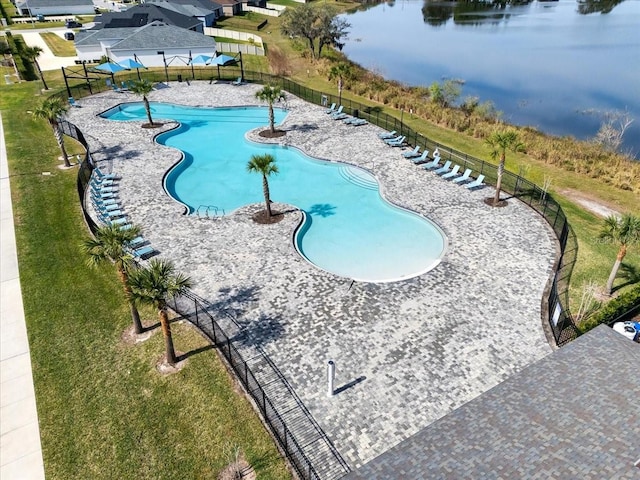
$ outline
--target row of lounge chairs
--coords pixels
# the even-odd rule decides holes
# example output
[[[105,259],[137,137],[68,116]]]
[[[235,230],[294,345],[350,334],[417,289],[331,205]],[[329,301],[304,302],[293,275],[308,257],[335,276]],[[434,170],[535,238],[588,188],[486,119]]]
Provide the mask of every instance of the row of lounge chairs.
[[[128,229],[132,228],[122,207],[118,198],[118,188],[115,182],[120,179],[115,174],[106,174],[96,167],[92,173],[89,184],[89,194],[92,205],[99,221],[105,225],[115,225],[122,229]],[[138,259],[145,259],[157,252],[148,243],[143,236],[139,236],[129,242],[128,249],[129,253],[134,257]]]
[[[336,108],[336,103],[334,103],[324,112],[332,116],[330,117],[335,120],[343,120],[345,124],[352,126],[359,126],[368,124],[367,120],[361,118],[350,116],[343,112],[344,107],[341,105]]]

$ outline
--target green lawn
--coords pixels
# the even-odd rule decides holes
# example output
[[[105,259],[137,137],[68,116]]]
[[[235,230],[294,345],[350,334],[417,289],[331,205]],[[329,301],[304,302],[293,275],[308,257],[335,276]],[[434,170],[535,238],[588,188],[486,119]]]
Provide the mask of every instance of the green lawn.
[[[188,324],[174,324],[174,339],[177,350],[191,354],[186,367],[177,374],[162,377],[155,369],[155,362],[164,352],[162,336],[156,326],[152,338],[141,344],[129,345],[121,341],[121,335],[131,322],[114,269],[108,265],[97,271],[88,269],[78,244],[89,235],[81,217],[76,188],[76,169],[59,170],[58,149],[48,125],[28,115],[40,99],[38,82],[26,82],[18,85],[0,86],[0,103],[7,142],[23,298],[29,337],[46,474],[49,479],[85,479],[89,478],[156,479],[214,478],[230,461],[230,447],[239,446],[256,470],[258,478],[277,480],[291,478],[271,439],[247,400],[236,392],[237,388],[207,341]],[[147,311],[142,313],[146,324],[151,326],[157,323],[156,314]],[[79,147],[68,141],[71,151]]]
[[[51,50],[54,55],[60,57],[72,57],[76,55],[76,50],[73,41],[66,40],[62,38],[56,34],[51,32],[40,33],[42,38],[43,38],[47,45]]]

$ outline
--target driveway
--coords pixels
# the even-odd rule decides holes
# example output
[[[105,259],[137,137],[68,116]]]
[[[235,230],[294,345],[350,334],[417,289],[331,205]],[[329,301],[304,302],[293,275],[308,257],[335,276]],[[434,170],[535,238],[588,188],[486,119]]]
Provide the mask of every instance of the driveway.
[[[62,38],[64,34],[68,29],[61,27],[61,28],[42,30],[36,32],[24,31],[20,31],[19,34],[23,36],[25,43],[29,46],[38,46],[43,50],[38,58],[38,62],[42,71],[58,70],[62,67],[73,66],[78,58],[77,56],[69,57],[58,57],[54,55],[40,34],[41,32],[48,31],[56,34]]]

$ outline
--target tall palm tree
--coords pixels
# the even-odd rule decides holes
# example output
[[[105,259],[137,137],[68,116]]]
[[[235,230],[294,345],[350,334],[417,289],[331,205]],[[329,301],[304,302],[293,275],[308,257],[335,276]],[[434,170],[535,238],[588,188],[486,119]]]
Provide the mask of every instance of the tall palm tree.
[[[123,286],[126,298],[130,305],[131,316],[133,321],[134,329],[136,334],[140,334],[144,331],[136,305],[131,299],[131,290],[128,282],[129,274],[135,265],[133,257],[129,252],[127,248],[131,241],[137,237],[140,233],[140,228],[136,226],[126,229],[122,229],[118,226],[113,224],[100,227],[95,233],[95,238],[89,239],[83,242],[82,249],[88,256],[87,262],[91,267],[95,267],[106,261],[110,261],[114,263]]]
[[[131,289],[131,299],[137,304],[148,304],[157,309],[165,342],[166,358],[168,364],[173,365],[177,362],[167,310],[167,300],[178,296],[184,293],[192,286],[191,278],[175,272],[175,268],[172,262],[168,260],[152,259],[147,267],[140,268],[131,272],[129,276],[129,285]]]
[[[329,80],[333,80],[337,78],[338,82],[339,104],[341,104],[342,92],[345,80],[349,80],[353,79],[354,73],[352,66],[349,64],[342,61],[340,64],[334,65],[330,68],[328,76]]]
[[[490,155],[493,160],[499,158],[499,163],[497,177],[496,191],[493,202],[493,206],[497,205],[500,199],[501,185],[505,167],[506,155],[506,151],[510,150],[514,152],[519,152],[524,151],[525,147],[519,140],[518,134],[515,130],[511,130],[497,131],[491,134],[485,141],[492,149]]]
[[[285,93],[277,86],[265,85],[262,89],[256,92],[255,97],[260,100],[268,103],[269,111],[269,118],[270,130],[273,134],[275,131],[275,122],[273,104],[277,101],[285,99]]]
[[[147,96],[153,89],[153,85],[146,80],[141,80],[133,82],[129,89],[132,93],[143,96],[142,97],[147,116],[150,126],[155,126],[151,115],[151,111],[149,102]]]
[[[600,238],[614,242],[618,244],[619,248],[616,259],[608,279],[606,287],[607,294],[611,295],[614,281],[620,266],[627,252],[628,247],[633,244],[640,242],[640,217],[629,214],[625,214],[620,217],[613,215],[606,218],[600,233]]]
[[[41,79],[45,90],[49,90],[45,80],[37,59],[37,58],[43,51],[42,47],[36,46],[25,47],[24,52],[25,56],[34,63],[37,69],[39,75]]]
[[[44,119],[49,123],[53,130],[57,142],[61,151],[65,166],[70,167],[71,165],[68,158],[64,143],[63,134],[60,128],[59,119],[68,111],[68,105],[58,97],[50,97],[45,100],[33,110],[34,117]]]
[[[270,205],[270,195],[268,181],[268,177],[272,174],[278,174],[278,169],[275,157],[269,154],[264,154],[262,155],[253,155],[247,165],[247,171],[253,173],[261,173],[263,180],[263,190],[267,212],[269,217],[271,217],[272,213]]]

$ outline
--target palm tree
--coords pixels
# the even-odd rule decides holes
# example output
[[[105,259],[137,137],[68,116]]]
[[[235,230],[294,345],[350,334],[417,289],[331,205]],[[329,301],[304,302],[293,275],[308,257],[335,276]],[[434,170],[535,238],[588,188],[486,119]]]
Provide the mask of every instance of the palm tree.
[[[609,216],[605,220],[599,236],[602,239],[614,242],[618,244],[619,248],[616,259],[608,279],[606,287],[607,294],[611,295],[613,288],[613,283],[622,262],[630,245],[640,242],[640,217],[629,214],[625,214],[620,217],[613,215]]]
[[[269,118],[270,130],[273,134],[275,131],[275,123],[273,105],[276,101],[279,101],[285,99],[285,93],[277,86],[265,85],[262,89],[256,92],[255,97],[260,100],[268,103],[269,111]]]
[[[328,76],[329,80],[338,79],[339,104],[341,104],[341,99],[344,82],[344,80],[351,80],[354,75],[353,67],[349,64],[343,62],[338,64],[331,67]]]
[[[130,91],[135,94],[141,95],[144,103],[144,105],[150,126],[155,126],[151,115],[151,111],[149,102],[147,96],[153,89],[153,85],[146,80],[140,80],[138,81],[134,81],[129,88]]]
[[[506,130],[504,131],[497,131],[491,134],[485,141],[492,149],[490,155],[493,160],[499,157],[499,163],[497,177],[496,192],[493,201],[493,206],[496,206],[500,200],[500,196],[502,179],[505,167],[506,155],[506,150],[510,150],[514,152],[519,152],[524,151],[525,147],[524,144],[519,141],[518,133],[514,130]]]
[[[24,53],[26,57],[34,63],[36,67],[43,84],[45,90],[48,90],[48,87],[46,83],[42,72],[38,62],[37,58],[43,51],[42,47],[34,46],[24,48]]]
[[[247,171],[253,173],[261,173],[263,180],[263,190],[268,217],[272,217],[272,213],[270,205],[270,195],[268,181],[268,176],[278,173],[278,168],[275,163],[276,161],[275,157],[269,154],[264,154],[262,155],[253,155],[247,165]]]
[[[191,278],[175,272],[175,268],[172,262],[168,260],[151,259],[147,267],[140,268],[131,272],[129,276],[129,284],[131,291],[130,298],[137,304],[148,304],[157,309],[165,342],[167,364],[174,365],[177,360],[173,344],[170,325],[167,310],[167,300],[183,294],[192,286]]]
[[[83,242],[82,249],[88,256],[87,262],[91,267],[95,267],[106,261],[111,261],[115,264],[118,274],[123,286],[126,297],[129,302],[135,333],[139,334],[144,331],[136,305],[131,299],[131,290],[128,283],[129,274],[135,265],[133,257],[129,252],[127,247],[140,233],[140,228],[136,226],[126,229],[122,229],[118,226],[112,224],[98,228],[94,235],[95,238],[89,239]]]
[[[65,166],[70,167],[71,166],[64,144],[63,134],[60,128],[59,121],[60,117],[66,113],[69,106],[58,97],[50,97],[42,102],[41,104],[34,109],[33,114],[36,118],[41,118],[47,120],[53,130],[57,142],[61,151]]]

